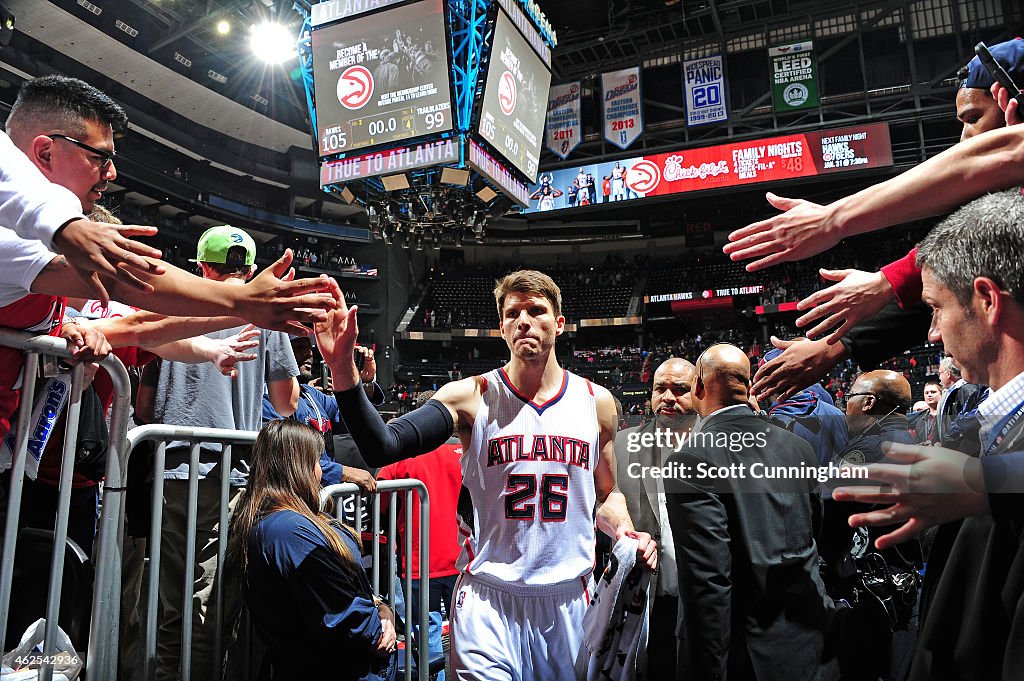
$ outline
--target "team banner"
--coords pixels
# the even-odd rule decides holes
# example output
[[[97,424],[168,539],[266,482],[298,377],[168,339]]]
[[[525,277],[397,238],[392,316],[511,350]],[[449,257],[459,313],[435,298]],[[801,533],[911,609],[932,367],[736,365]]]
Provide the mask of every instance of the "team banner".
[[[769,54],[772,64],[772,88],[775,112],[784,112],[817,107],[819,103],[819,93],[816,75],[816,59],[811,41],[803,42],[769,48]]]
[[[638,66],[626,69],[601,74],[604,130],[604,139],[622,149],[628,148],[639,136],[643,130],[643,122],[641,106],[640,72]]]
[[[553,153],[564,159],[580,144],[582,131],[581,116],[581,83],[578,81],[550,87],[547,111],[545,142],[547,148]]]
[[[635,157],[541,173],[538,183],[530,187],[530,206],[523,212],[534,212],[576,207],[784,180],[855,170],[891,166],[893,162],[888,124],[879,123],[830,130],[797,134]]]
[[[687,126],[694,126],[723,121],[728,118],[722,60],[721,55],[685,61],[683,65],[687,112]]]

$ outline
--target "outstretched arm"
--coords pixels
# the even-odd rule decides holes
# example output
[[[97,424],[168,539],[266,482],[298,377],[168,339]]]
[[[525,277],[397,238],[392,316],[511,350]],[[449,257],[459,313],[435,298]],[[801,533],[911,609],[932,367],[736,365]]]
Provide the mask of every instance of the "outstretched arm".
[[[110,299],[98,273],[103,273],[126,286],[147,290],[145,284],[133,275],[139,273],[160,274],[160,263],[146,260],[140,256],[160,257],[159,250],[126,237],[156,234],[155,227],[118,226],[93,222],[84,218],[80,200],[65,187],[49,182],[32,162],[19,150],[5,133],[0,132],[0,224],[11,229],[23,239],[40,241],[48,247],[65,255],[69,264],[87,283],[91,293],[106,302]]]
[[[153,287],[153,292],[148,294],[113,279],[104,278],[116,300],[159,313],[184,316],[229,316],[238,317],[268,329],[306,334],[307,330],[299,322],[314,322],[325,317],[323,310],[334,306],[335,301],[330,292],[332,285],[327,277],[292,281],[294,274],[289,268],[293,255],[289,249],[280,259],[243,286],[198,277],[166,263],[160,263],[166,271],[161,275],[136,273],[144,281]],[[90,297],[92,290],[67,264],[63,256],[56,256],[53,263],[37,275],[32,286],[32,292],[75,297]]]
[[[316,325],[317,345],[332,374],[339,409],[353,439],[365,461],[372,466],[381,466],[432,451],[446,442],[455,429],[461,414],[466,421],[470,405],[475,404],[473,396],[480,394],[474,377],[446,384],[423,406],[386,424],[370,403],[360,381],[359,372],[353,359],[358,331],[356,307],[348,308],[339,295],[338,309],[328,312],[327,321]]]
[[[836,245],[843,238],[926,217],[946,213],[985,193],[1007,188],[1024,183],[1024,128],[1013,126],[983,133],[958,144],[896,177],[824,206],[801,200],[767,195],[769,202],[784,212],[771,218],[754,223],[731,233],[724,250],[734,260],[755,260],[746,266],[747,271],[756,271],[784,262],[800,260],[822,252]]]

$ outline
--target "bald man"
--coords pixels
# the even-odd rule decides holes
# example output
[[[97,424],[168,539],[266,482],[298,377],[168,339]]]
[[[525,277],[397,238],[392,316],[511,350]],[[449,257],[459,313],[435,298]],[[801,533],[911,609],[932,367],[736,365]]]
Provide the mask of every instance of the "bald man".
[[[923,565],[921,544],[915,540],[902,545],[898,550],[875,551],[871,548],[876,538],[892,528],[849,528],[849,515],[868,510],[867,506],[835,502],[828,498],[824,504],[824,520],[819,550],[826,566],[824,573],[830,594],[837,599],[844,598],[850,603],[863,602],[838,619],[837,639],[841,641],[835,662],[843,679],[903,679],[909,669],[917,639],[916,602],[918,587],[917,572]],[[906,416],[912,401],[910,384],[902,374],[886,369],[860,374],[847,394],[846,419],[851,440],[837,455],[836,462],[855,464],[875,463],[884,460],[883,444],[889,442],[915,444],[915,436]],[[887,612],[854,595],[861,589],[860,579],[881,565],[880,557],[889,571],[899,575],[907,590],[891,600],[893,605]],[[895,618],[896,626],[893,632],[890,618]]]
[[[647,679],[670,679],[683,678],[684,665],[678,660],[675,633],[678,610],[678,584],[673,540],[668,520],[664,481],[650,476],[651,468],[661,466],[695,424],[696,416],[690,397],[694,365],[683,358],[670,358],[661,364],[654,373],[651,399],[653,418],[640,425],[618,432],[615,442],[618,486],[626,498],[627,508],[636,528],[651,534],[659,546],[659,569],[651,589],[654,598],[651,611],[650,640],[648,646]]]
[[[692,679],[809,679],[817,677],[826,629],[834,607],[819,576],[815,533],[820,523],[820,500],[815,479],[767,478],[781,471],[817,469],[816,455],[807,441],[755,415],[748,403],[751,371],[748,356],[735,346],[722,344],[708,348],[697,361],[690,391],[692,403],[701,420],[696,432],[668,460],[676,476],[666,481],[668,511],[677,560],[681,607],[685,626],[677,629]]]

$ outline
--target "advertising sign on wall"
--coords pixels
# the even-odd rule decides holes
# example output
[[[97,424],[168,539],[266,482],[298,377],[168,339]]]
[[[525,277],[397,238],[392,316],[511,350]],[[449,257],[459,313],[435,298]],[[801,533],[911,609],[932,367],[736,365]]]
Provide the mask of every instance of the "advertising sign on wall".
[[[893,162],[888,126],[885,122],[830,130],[795,134],[623,159],[616,161],[584,165],[541,174],[538,183],[530,187],[530,212],[580,207],[596,204],[777,181],[855,170],[891,166]]]

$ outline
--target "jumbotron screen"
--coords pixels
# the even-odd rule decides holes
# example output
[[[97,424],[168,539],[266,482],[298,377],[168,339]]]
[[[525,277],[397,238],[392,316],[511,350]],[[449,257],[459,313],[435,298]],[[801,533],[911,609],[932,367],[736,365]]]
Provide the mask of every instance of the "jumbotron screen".
[[[505,13],[499,9],[496,19],[492,49],[482,100],[478,132],[502,156],[533,182],[536,178],[543,135],[551,74],[547,67]]]
[[[375,147],[413,138],[449,131],[453,128],[443,0],[423,0],[418,2],[327,26],[312,33],[312,49],[319,155],[323,156],[369,147]]]

